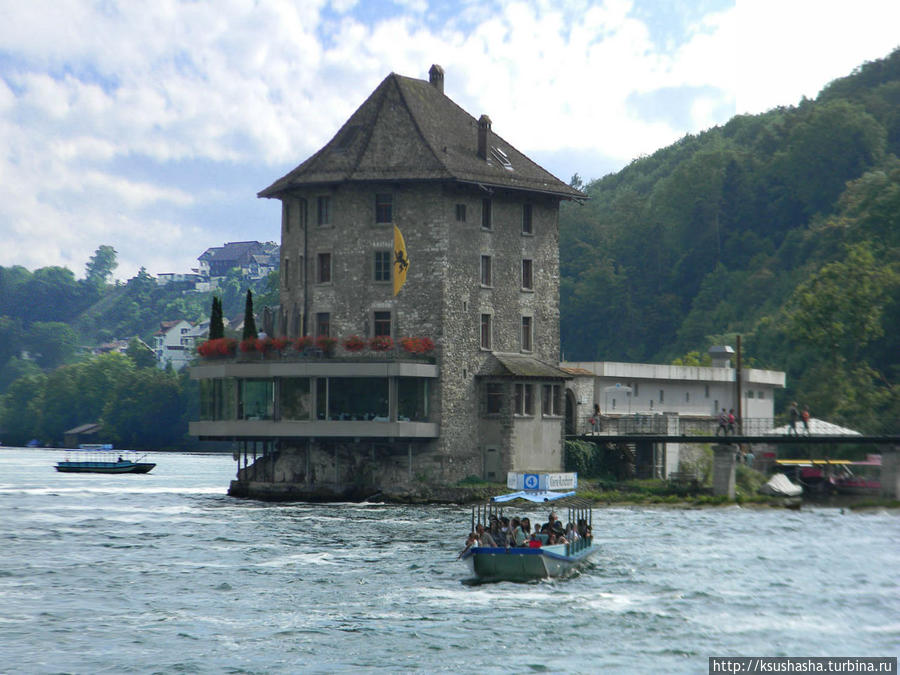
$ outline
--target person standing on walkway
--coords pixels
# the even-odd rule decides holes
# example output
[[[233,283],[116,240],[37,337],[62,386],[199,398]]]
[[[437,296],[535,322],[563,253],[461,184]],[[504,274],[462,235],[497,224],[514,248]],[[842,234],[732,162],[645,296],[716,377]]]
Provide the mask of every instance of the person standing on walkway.
[[[807,406],[804,405],[801,416],[804,428],[805,435],[810,436],[810,424],[809,426],[810,418],[810,414]]]
[[[716,436],[719,436],[721,431],[723,435],[728,435],[728,416],[725,409],[723,407],[718,418],[718,426],[716,432]]]
[[[792,402],[789,412],[789,427],[788,434],[796,436],[799,435],[796,427],[797,421],[800,415],[797,406],[797,402]]]
[[[734,435],[736,430],[736,421],[735,412],[733,408],[729,410],[728,417],[728,434]]]

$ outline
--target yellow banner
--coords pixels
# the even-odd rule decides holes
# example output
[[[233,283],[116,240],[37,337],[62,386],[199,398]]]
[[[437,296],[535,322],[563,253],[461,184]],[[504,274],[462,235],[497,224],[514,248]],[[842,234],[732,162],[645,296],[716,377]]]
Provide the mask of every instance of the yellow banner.
[[[393,285],[393,295],[396,296],[405,283],[409,264],[405,242],[401,233],[397,226],[394,226],[394,238]]]

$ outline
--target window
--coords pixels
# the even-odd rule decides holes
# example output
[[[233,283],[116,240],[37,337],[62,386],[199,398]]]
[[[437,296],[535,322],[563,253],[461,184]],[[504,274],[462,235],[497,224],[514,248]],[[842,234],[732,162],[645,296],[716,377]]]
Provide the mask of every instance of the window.
[[[492,201],[490,198],[482,199],[482,228],[490,230],[492,227]]]
[[[522,234],[533,234],[532,210],[532,204],[526,203],[523,207]]]
[[[330,313],[316,313],[316,336],[330,336]]]
[[[635,383],[632,383],[633,395],[636,399],[638,397],[639,393],[639,386],[637,382],[633,382]]]
[[[291,216],[290,202],[285,201],[283,207],[283,231],[286,233],[290,231],[290,214]]]
[[[533,290],[533,261],[530,259],[522,259],[522,289],[527,290]]]
[[[764,398],[764,392],[762,391],[758,391],[757,394],[757,398],[761,400]]]
[[[486,414],[498,414],[502,411],[503,395],[503,385],[498,383],[486,383],[485,392]]]
[[[707,384],[703,386],[705,386],[705,398],[707,398],[707,400],[710,396],[710,392],[709,385]]]
[[[398,421],[427,421],[429,416],[429,381],[423,378],[401,377],[397,381],[398,413]]]
[[[332,264],[331,253],[319,253],[317,257],[317,282],[321,284],[331,283],[332,277]]]
[[[466,204],[456,204],[456,221],[461,222],[466,222]]]
[[[488,287],[492,286],[492,257],[487,255],[481,255],[481,285]]]
[[[311,415],[310,378],[282,378],[280,385],[280,413],[282,419],[291,420],[309,420]]]
[[[491,349],[491,314],[481,314],[481,349]]]
[[[533,392],[533,385],[523,383],[515,384],[515,415],[533,415],[534,411]]]
[[[319,226],[328,225],[331,223],[330,196],[325,195],[317,197],[317,223]]]
[[[373,330],[373,335],[377,337],[380,336],[391,336],[391,315],[390,311],[374,311]]]
[[[664,390],[659,390],[659,402],[662,403],[664,402]]]
[[[521,321],[521,350],[528,352],[532,351],[533,338],[532,329],[532,316],[522,316]]]
[[[690,401],[690,394],[689,392],[685,392],[685,402],[689,403]]]
[[[558,416],[560,413],[560,385],[555,385],[545,384],[542,388],[542,414],[545,416]],[[615,402],[613,402],[613,409],[615,406]]]
[[[754,391],[752,390],[748,390],[747,393],[747,398],[749,399],[753,399],[754,397]]]
[[[392,223],[392,194],[384,193],[375,195],[375,222],[380,224],[385,223]]]
[[[391,251],[375,251],[374,256],[374,281],[379,282],[389,282],[391,279],[391,273],[392,267],[391,262]]]
[[[290,283],[290,258],[285,258],[283,262],[282,268],[282,279],[284,287],[289,287]]]

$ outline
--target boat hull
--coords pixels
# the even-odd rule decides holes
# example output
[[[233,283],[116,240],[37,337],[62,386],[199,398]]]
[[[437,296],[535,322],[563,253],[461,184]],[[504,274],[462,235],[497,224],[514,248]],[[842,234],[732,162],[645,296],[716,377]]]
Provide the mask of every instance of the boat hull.
[[[135,473],[148,473],[157,465],[153,463],[125,462],[73,462],[63,461],[58,463],[55,468],[58,472],[79,473],[99,473],[112,474]]]
[[[598,552],[599,547],[592,544],[579,550],[573,551],[573,547],[564,545],[539,548],[515,548],[473,547],[463,554],[462,559],[468,566],[474,577],[484,581],[529,581],[550,578],[564,577],[588,562],[592,556]]]

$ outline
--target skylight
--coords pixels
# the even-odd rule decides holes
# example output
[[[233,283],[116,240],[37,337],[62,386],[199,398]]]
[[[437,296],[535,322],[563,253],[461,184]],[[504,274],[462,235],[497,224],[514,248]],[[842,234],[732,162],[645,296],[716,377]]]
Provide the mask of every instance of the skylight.
[[[497,147],[491,146],[491,156],[502,166],[507,170],[511,171],[514,170],[510,161],[508,157],[505,152],[501,149]]]

